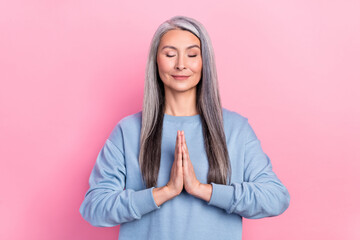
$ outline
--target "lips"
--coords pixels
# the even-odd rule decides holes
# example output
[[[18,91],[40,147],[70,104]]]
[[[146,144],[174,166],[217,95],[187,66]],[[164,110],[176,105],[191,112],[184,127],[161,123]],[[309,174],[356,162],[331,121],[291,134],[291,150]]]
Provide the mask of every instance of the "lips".
[[[189,78],[189,76],[181,75],[172,75],[173,78],[177,80],[184,80],[188,78]]]

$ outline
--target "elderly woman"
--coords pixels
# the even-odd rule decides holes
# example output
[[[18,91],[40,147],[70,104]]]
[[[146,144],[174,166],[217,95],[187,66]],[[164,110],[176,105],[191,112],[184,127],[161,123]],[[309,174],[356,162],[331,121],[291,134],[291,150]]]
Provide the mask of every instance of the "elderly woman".
[[[90,187],[80,208],[80,212],[84,219],[94,226],[109,227],[121,224],[118,238],[123,240],[132,239],[207,239],[242,239],[242,218],[261,218],[279,215],[288,208],[290,199],[288,191],[275,174],[268,156],[263,152],[260,142],[246,117],[222,107],[220,99],[214,55],[210,39],[203,25],[194,19],[182,16],[176,16],[160,25],[153,37],[147,64],[143,105],[142,111],[128,116],[120,120],[107,139],[97,158],[89,179]]]

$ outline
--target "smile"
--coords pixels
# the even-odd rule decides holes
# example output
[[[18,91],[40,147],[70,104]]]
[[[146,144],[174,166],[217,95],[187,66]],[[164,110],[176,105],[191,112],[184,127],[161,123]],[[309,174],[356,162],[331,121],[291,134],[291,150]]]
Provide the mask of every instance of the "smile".
[[[177,75],[171,75],[174,79],[179,80],[185,80],[189,78],[189,76]]]

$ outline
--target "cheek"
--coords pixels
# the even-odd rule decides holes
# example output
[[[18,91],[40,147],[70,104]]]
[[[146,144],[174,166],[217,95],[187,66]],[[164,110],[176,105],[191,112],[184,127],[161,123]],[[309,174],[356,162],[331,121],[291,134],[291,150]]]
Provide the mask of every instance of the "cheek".
[[[194,73],[201,73],[202,69],[202,61],[200,60],[196,61],[194,61],[191,66],[192,66],[191,68]]]
[[[162,73],[168,72],[171,68],[171,62],[163,57],[158,57],[157,59],[158,69],[159,67],[159,72],[164,72]]]

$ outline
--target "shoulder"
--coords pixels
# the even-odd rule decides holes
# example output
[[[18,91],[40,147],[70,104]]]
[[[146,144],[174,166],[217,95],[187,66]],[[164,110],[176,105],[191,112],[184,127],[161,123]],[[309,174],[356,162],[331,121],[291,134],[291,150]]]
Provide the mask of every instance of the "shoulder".
[[[115,126],[110,134],[109,139],[110,140],[114,142],[121,142],[123,137],[128,134],[139,132],[140,132],[141,127],[142,115],[142,111],[139,111],[133,114],[129,115],[128,115],[119,120]]]
[[[223,111],[223,118],[224,124],[230,125],[233,127],[238,126],[238,127],[246,125],[248,122],[248,118],[239,113],[235,111],[232,111],[228,109],[223,107],[222,109]]]
[[[136,127],[137,128],[140,124],[141,126],[142,116],[142,111],[139,111],[133,114],[129,115],[128,115],[121,119],[117,124],[123,128],[132,128]]]
[[[251,126],[247,117],[235,111],[232,111],[226,108],[223,108],[223,112],[224,130],[229,134],[234,134],[246,139],[247,140],[256,138],[256,134]]]

